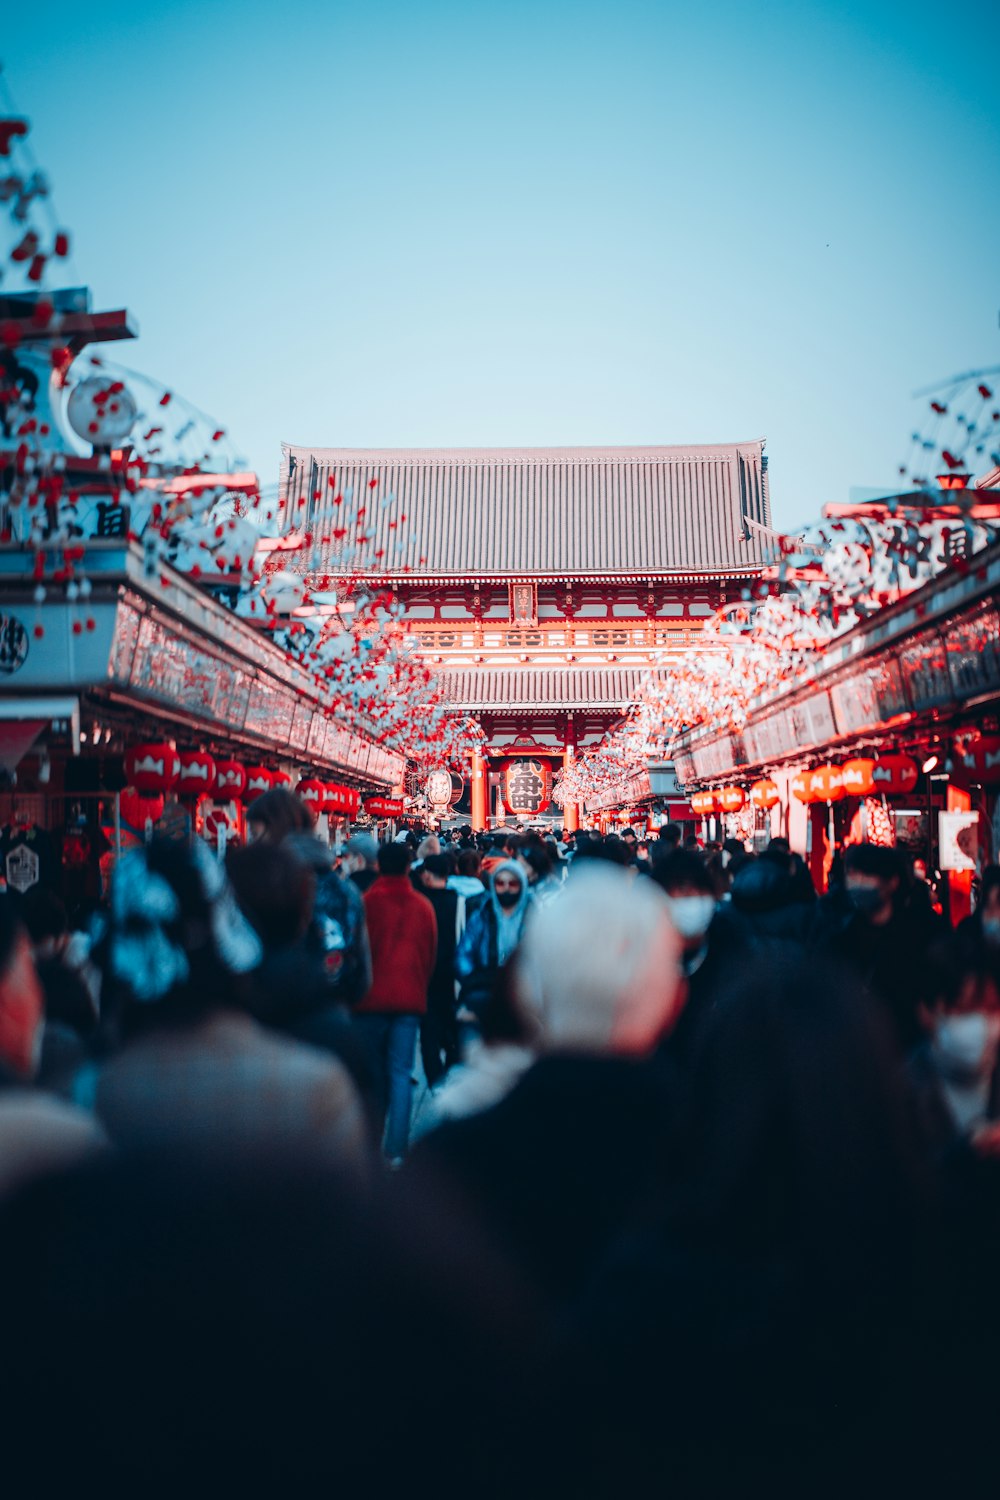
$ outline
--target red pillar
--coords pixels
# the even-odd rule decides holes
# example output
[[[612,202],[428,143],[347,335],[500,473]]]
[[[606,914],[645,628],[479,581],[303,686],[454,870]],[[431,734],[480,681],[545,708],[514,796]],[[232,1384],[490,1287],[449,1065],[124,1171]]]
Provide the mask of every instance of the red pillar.
[[[576,746],[575,737],[575,726],[573,721],[571,717],[566,722],[563,758],[563,766],[565,770],[571,766],[575,757]],[[563,812],[563,827],[566,832],[575,832],[579,826],[579,809],[577,803],[564,803]]]
[[[488,763],[485,758],[478,750],[473,750],[471,757],[470,781],[471,785],[471,821],[473,830],[477,832],[486,830],[489,826],[488,811]]]

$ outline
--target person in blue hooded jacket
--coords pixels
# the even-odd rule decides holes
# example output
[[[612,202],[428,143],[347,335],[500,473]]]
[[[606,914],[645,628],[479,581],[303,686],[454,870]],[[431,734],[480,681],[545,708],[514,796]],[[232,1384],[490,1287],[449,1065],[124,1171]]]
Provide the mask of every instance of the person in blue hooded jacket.
[[[531,898],[525,871],[517,861],[507,859],[498,864],[490,874],[488,890],[481,902],[471,911],[456,952],[455,967],[461,986],[460,1005],[477,1015],[492,996],[497,977],[519,944]]]

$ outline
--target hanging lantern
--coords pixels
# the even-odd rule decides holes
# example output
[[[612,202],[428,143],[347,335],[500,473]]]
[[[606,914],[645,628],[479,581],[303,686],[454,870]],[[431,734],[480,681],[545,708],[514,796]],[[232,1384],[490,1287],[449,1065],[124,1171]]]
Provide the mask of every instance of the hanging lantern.
[[[242,800],[247,789],[247,771],[241,764],[233,760],[220,759],[216,763],[216,796],[219,801]]]
[[[144,797],[134,786],[129,786],[120,791],[119,806],[120,821],[123,831],[142,836],[148,821],[154,824],[162,817],[165,805],[163,796]],[[109,837],[113,837],[113,833],[109,831]]]
[[[339,814],[345,810],[347,798],[347,789],[337,784],[330,783],[325,785],[325,793],[322,810],[328,814]]]
[[[724,813],[735,813],[743,809],[746,802],[746,794],[741,787],[733,785],[722,788],[718,795],[718,803]]]
[[[507,812],[516,816],[534,816],[544,811],[549,804],[551,793],[552,777],[549,762],[534,758],[517,757],[501,761],[500,768],[503,803]]]
[[[874,791],[873,773],[876,763],[873,758],[859,757],[847,761],[841,768],[841,776],[845,795],[856,797],[867,797]]]
[[[164,793],[174,786],[180,774],[180,762],[176,750],[167,742],[138,745],[127,752],[125,758],[125,773],[129,784],[142,794]]]
[[[292,790],[294,783],[294,779],[290,773],[280,770],[270,772],[272,788],[281,788],[287,790]]]
[[[840,768],[827,763],[814,769],[810,776],[810,786],[813,801],[830,803],[841,800],[845,794]]]
[[[716,810],[716,794],[711,791],[702,791],[692,795],[690,800],[693,810],[703,816],[711,816]]]
[[[791,793],[801,803],[808,805],[815,801],[816,797],[812,787],[812,773],[807,771],[796,773],[791,782]]]
[[[907,794],[913,791],[916,786],[919,775],[919,770],[915,761],[909,756],[895,752],[880,757],[874,767],[872,774],[873,787],[875,791],[891,795]]]
[[[769,778],[765,778],[754,783],[750,792],[751,800],[755,807],[767,811],[778,805],[780,798],[779,790],[775,782]]]
[[[322,811],[327,792],[325,784],[314,778],[299,781],[296,790],[296,794],[306,805],[314,817],[319,815]]]
[[[180,769],[177,784],[177,790],[180,797],[186,800],[197,801],[200,797],[213,794],[216,783],[216,765],[214,760],[206,751],[191,751],[178,754]]]
[[[245,802],[249,803],[270,790],[274,784],[272,772],[268,768],[261,766],[246,767],[246,785],[244,797]]]
[[[971,781],[987,786],[1000,785],[1000,734],[984,734],[974,741],[967,742],[958,757],[959,763]]]
[[[404,804],[402,797],[397,799],[380,796],[371,796],[365,799],[364,805],[366,813],[376,818],[391,818],[403,816]]]

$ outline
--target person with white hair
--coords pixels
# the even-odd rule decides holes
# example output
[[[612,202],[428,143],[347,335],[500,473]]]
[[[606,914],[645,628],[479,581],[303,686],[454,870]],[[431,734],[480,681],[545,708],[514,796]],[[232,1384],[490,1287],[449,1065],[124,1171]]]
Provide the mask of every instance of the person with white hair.
[[[651,1056],[682,1013],[685,993],[680,968],[681,947],[664,894],[651,882],[635,882],[621,868],[598,862],[577,872],[555,899],[532,910],[509,974],[509,1001],[522,1019],[525,1040],[536,1058],[501,1101],[464,1119],[451,1119],[425,1137],[414,1151],[409,1171],[437,1181],[521,1262],[522,1268],[548,1294],[562,1299],[580,1291],[597,1259],[644,1198],[670,1150],[672,1102],[664,1071]]]

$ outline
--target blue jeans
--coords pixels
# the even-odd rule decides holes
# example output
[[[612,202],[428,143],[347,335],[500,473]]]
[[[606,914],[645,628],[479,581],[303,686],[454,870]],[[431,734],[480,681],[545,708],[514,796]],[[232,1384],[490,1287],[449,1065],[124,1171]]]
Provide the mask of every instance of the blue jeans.
[[[410,1125],[412,1077],[420,1019],[414,1015],[355,1015],[354,1024],[370,1058],[380,1118],[385,1122],[383,1150],[389,1160],[402,1157],[407,1149]]]

